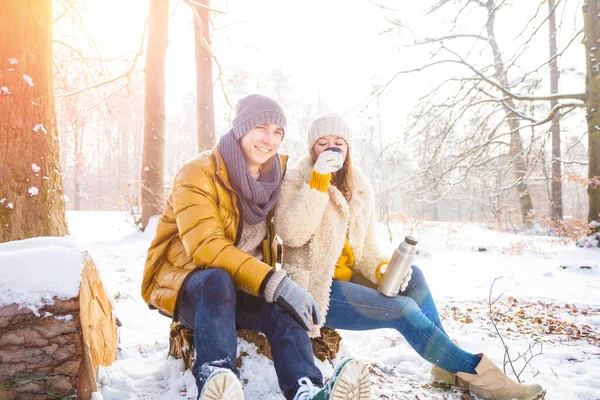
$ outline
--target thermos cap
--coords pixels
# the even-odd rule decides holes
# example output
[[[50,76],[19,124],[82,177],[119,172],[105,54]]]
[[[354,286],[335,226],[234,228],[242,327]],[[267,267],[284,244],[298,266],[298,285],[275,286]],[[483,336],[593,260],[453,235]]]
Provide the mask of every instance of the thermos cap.
[[[418,242],[414,237],[410,236],[406,236],[404,241],[411,245],[416,245]]]

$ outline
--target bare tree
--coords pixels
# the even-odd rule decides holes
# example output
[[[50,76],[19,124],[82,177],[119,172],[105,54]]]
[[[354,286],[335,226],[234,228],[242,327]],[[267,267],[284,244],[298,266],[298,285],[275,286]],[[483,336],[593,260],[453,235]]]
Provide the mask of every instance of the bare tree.
[[[568,7],[572,4],[555,0],[545,17],[540,11],[544,3],[540,3],[535,14],[511,41],[512,53],[504,54],[498,44],[494,30],[494,20],[499,11],[510,6],[509,0],[459,1],[440,0],[430,10],[431,14],[451,4],[457,5],[456,15],[449,17],[454,26],[447,34],[433,38],[415,39],[413,45],[428,46],[432,49],[430,61],[416,68],[400,71],[389,81],[372,93],[373,98],[389,87],[395,77],[409,73],[419,73],[430,68],[455,67],[456,72],[421,98],[421,103],[412,114],[412,122],[407,131],[418,136],[432,127],[432,121],[445,123],[444,129],[427,146],[430,161],[419,176],[436,175],[426,188],[422,184],[417,194],[443,189],[442,198],[477,170],[492,174],[500,168],[504,173],[509,165],[515,172],[514,178],[508,182],[505,172],[496,192],[517,188],[521,214],[525,220],[531,207],[531,197],[526,184],[547,178],[534,176],[543,160],[544,143],[548,132],[542,128],[555,119],[566,117],[573,110],[588,108],[589,164],[588,191],[590,199],[590,220],[595,219],[600,211],[599,159],[600,151],[594,141],[600,131],[600,126],[594,118],[598,102],[595,78],[597,74],[596,50],[598,22],[589,16],[598,2],[587,2],[584,8],[585,19],[584,34],[589,45],[586,54],[588,64],[586,93],[562,93],[540,94],[541,80],[539,71],[559,59],[581,34],[581,30],[576,31],[563,47],[547,60],[542,60],[516,79],[509,79],[509,69],[518,65],[521,69],[527,64],[518,62],[524,54],[537,51],[532,43],[558,6]],[[479,32],[472,22],[477,9],[485,11],[485,19]],[[481,54],[486,48],[491,51],[493,58],[489,64],[482,63]],[[566,162],[563,155],[558,152],[558,162]],[[529,130],[531,135],[525,143],[522,138]],[[391,21],[402,30],[405,26],[397,21]],[[552,102],[552,108],[544,105]],[[468,18],[469,24],[462,23]]]
[[[520,207],[521,215],[524,222],[530,221],[533,205],[528,187],[525,182],[526,168],[523,151],[523,146],[520,133],[521,125],[519,117],[513,112],[516,108],[513,98],[507,98],[502,104],[510,131],[510,139],[509,156],[513,159],[514,165],[514,171]],[[488,42],[494,58],[494,76],[503,86],[508,87],[508,75],[503,60],[502,54],[497,43],[495,31],[495,22],[497,7],[496,1],[492,0],[488,0],[485,6],[487,13],[487,22],[485,26],[488,37]]]
[[[169,0],[150,0],[150,6],[145,75],[145,101],[144,140],[142,160],[141,180],[142,184],[141,190],[142,212],[140,223],[141,230],[145,229],[151,216],[158,215],[162,208],[164,201],[164,156],[165,134],[165,64],[168,40]]]
[[[215,128],[212,61],[213,57],[211,46],[210,21],[210,0],[187,0],[190,6],[194,15],[195,49],[197,89],[197,114],[198,148],[199,152],[213,148],[215,144]]]
[[[557,220],[563,220],[562,181],[561,148],[560,125],[560,119],[558,114],[552,118],[550,130],[552,139],[552,174],[551,191],[552,219]],[[550,85],[552,94],[558,93],[559,76],[557,54],[557,34],[555,8],[555,4],[554,0],[548,0],[549,24],[549,45],[550,67]],[[551,110],[558,106],[558,100],[555,99],[550,101]]]
[[[3,80],[0,90],[0,189],[0,242],[24,239],[39,236],[62,236],[68,233],[59,158],[60,154],[57,131],[52,70],[52,0],[24,0],[5,3],[0,16],[0,70]]]
[[[587,95],[585,101],[588,132],[588,196],[589,202],[588,221],[600,221],[600,113],[598,109],[600,105],[600,24],[598,17],[600,13],[600,0],[589,0],[583,5],[584,25],[584,34],[583,43],[585,47],[586,65],[586,91]]]
[[[84,3],[75,5],[71,0],[59,0],[54,2],[53,38],[54,50],[53,55],[56,110],[61,148],[61,163],[63,174],[63,188],[70,200],[66,205],[68,209],[103,210],[130,209],[125,199],[133,199],[132,206],[139,221],[139,214],[141,150],[144,120],[143,113],[144,88],[142,74],[136,63],[143,53],[146,25],[139,33],[140,47],[125,54],[115,55],[98,45],[97,40],[88,30],[89,13]]]

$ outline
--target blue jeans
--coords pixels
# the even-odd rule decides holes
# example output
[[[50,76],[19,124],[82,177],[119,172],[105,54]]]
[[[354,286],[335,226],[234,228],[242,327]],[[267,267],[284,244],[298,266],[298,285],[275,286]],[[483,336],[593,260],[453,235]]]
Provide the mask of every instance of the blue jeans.
[[[451,341],[442,326],[436,307],[422,271],[418,267],[413,266],[412,278],[406,290],[396,297],[388,297],[382,294],[377,290],[346,281],[334,281],[331,288],[329,309],[326,317],[325,326],[332,328],[351,330],[367,330],[383,328],[392,328],[400,332],[411,346],[416,350],[419,355],[428,361],[452,373],[463,372],[474,374],[480,359],[475,355],[462,350]]]
[[[194,330],[194,340],[196,359],[192,370],[200,393],[205,382],[213,367],[228,368],[239,377],[239,373],[236,367],[237,345],[237,327],[264,333],[269,342],[280,387],[287,399],[292,399],[298,388],[298,380],[303,377],[307,377],[317,386],[322,387],[323,378],[321,373],[314,363],[312,347],[308,334],[290,313],[276,303],[268,303],[262,298],[250,295],[236,289],[232,278],[227,272],[217,269],[195,270],[186,280],[179,299],[178,317],[183,325]]]

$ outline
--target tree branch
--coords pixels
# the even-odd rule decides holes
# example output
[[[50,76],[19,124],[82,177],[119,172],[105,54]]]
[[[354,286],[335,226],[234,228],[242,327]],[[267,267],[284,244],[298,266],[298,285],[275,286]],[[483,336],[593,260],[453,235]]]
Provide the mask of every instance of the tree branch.
[[[77,90],[73,92],[68,93],[58,94],[54,97],[59,98],[65,98],[73,96],[87,91],[93,89],[106,85],[119,80],[123,78],[128,78],[128,84],[129,82],[129,77],[135,68],[136,63],[138,58],[143,54],[143,47],[146,30],[148,26],[148,21],[147,19],[144,27],[141,41],[140,48],[138,52],[135,56],[133,61],[129,69],[125,73],[110,79],[88,87]],[[128,85],[126,84],[119,90],[120,90]],[[115,93],[114,91],[111,95]]]
[[[441,42],[445,40],[450,40],[468,38],[476,39],[484,41],[488,41],[488,38],[477,34],[456,34],[454,35],[450,35],[441,37],[431,38],[426,38],[422,41],[416,42],[411,45],[413,46],[417,46],[426,44],[437,43]]]
[[[204,9],[210,12],[212,12],[220,14],[226,14],[224,13],[226,12],[215,9],[209,7],[196,1],[192,0],[184,0],[184,2],[193,7],[199,7]]]
[[[453,51],[444,46],[444,49],[458,58],[458,61],[452,60],[446,60],[449,62],[455,62],[466,66],[484,81],[493,86],[506,95],[516,100],[525,101],[539,101],[562,100],[566,99],[586,101],[588,97],[587,93],[561,94],[553,94],[538,96],[532,96],[513,93],[494,79],[487,77],[457,54]]]
[[[222,72],[223,70],[212,49],[210,45],[204,36],[202,36],[202,44],[210,55],[212,59],[217,66],[218,70],[218,75],[216,81],[220,82],[221,88],[226,102],[231,109],[235,109],[231,103],[225,90],[224,83],[222,79]],[[199,4],[191,0],[184,0],[192,9],[196,23],[201,27],[202,27],[203,22],[198,11],[194,6]]]

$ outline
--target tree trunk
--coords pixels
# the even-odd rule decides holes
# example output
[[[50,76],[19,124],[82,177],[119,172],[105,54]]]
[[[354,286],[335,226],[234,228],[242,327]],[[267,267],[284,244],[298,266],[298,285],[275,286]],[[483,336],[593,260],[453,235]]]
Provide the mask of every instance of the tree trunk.
[[[144,134],[141,173],[141,191],[142,213],[140,224],[143,231],[146,227],[151,216],[160,214],[164,201],[164,154],[165,132],[165,62],[168,44],[168,34],[169,0],[151,0],[150,4],[146,62],[145,73],[145,85]]]
[[[518,182],[517,189],[522,220],[525,225],[530,225],[532,216],[533,206],[531,196],[527,185],[524,181],[526,170],[526,164],[523,155],[523,147],[520,135],[520,122],[518,116],[512,112],[516,107],[513,99],[508,99],[503,103],[503,107],[506,114],[510,131],[510,145],[509,156],[513,159],[515,178]],[[488,14],[488,21],[486,25],[488,39],[494,58],[495,77],[503,87],[508,87],[508,77],[503,62],[501,53],[496,41],[494,29],[495,15],[496,8],[493,0],[489,0],[487,4]]]
[[[600,60],[600,26],[597,15],[600,13],[600,0],[589,0],[583,5],[584,23],[584,43],[586,55],[586,90],[588,95],[586,116],[588,128],[588,176],[589,180],[587,189],[589,201],[588,221],[600,221],[600,114],[598,109],[600,106],[600,65],[598,60]]]
[[[52,68],[52,0],[21,0],[3,3],[0,19],[0,81],[0,242],[24,239],[39,236],[63,236],[68,233],[59,158],[60,154],[57,129]]]
[[[83,210],[81,202],[82,198],[81,194],[82,194],[81,182],[83,175],[83,165],[84,161],[83,152],[83,128],[81,122],[78,117],[74,115],[75,120],[73,121],[72,126],[74,142],[74,156],[75,160],[73,168],[73,178],[74,196],[73,200],[74,204],[74,210]],[[72,110],[73,114],[75,114],[77,110]]]
[[[552,120],[550,129],[552,137],[552,167],[551,198],[551,212],[553,220],[562,220],[563,216],[562,186],[561,155],[560,119],[558,112]],[[554,0],[548,0],[549,18],[549,30],[550,70],[550,79],[551,93],[558,93],[558,89],[559,75],[557,61],[556,19],[554,10],[555,4]],[[551,109],[558,104],[558,100],[550,101]]]
[[[215,133],[214,110],[212,67],[212,56],[210,48],[211,44],[210,31],[210,22],[209,11],[205,8],[191,4],[194,15],[195,48],[197,86],[197,114],[198,148],[199,152],[213,148],[215,144]],[[210,5],[210,0],[197,0],[197,2],[209,7]]]

